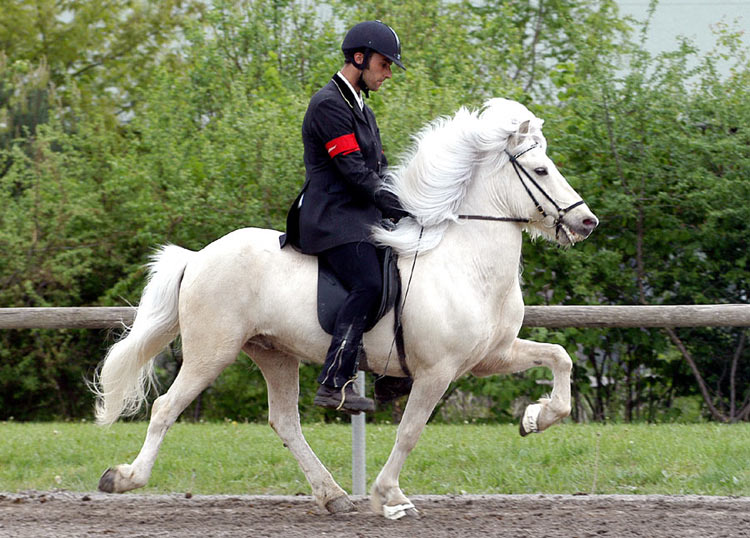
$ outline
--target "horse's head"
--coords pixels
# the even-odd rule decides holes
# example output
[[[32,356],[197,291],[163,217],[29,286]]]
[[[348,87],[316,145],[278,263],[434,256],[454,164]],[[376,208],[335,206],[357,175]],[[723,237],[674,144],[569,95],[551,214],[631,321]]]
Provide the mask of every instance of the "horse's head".
[[[588,237],[598,224],[598,220],[586,205],[580,196],[569,184],[546,153],[546,141],[541,131],[542,121],[534,116],[527,108],[516,102],[503,99],[494,99],[488,102],[479,119],[488,128],[479,130],[481,139],[488,131],[494,135],[495,140],[505,138],[507,142],[501,152],[495,147],[495,155],[485,157],[494,173],[490,173],[483,179],[490,182],[484,187],[485,211],[493,212],[526,223],[525,229],[533,236],[542,236],[563,245],[571,245]]]
[[[440,118],[427,126],[415,137],[415,145],[402,164],[391,171],[384,187],[397,195],[403,206],[412,216],[401,221],[395,230],[375,228],[374,236],[380,243],[392,246],[400,253],[412,253],[431,249],[439,244],[448,226],[462,219],[520,222],[532,236],[543,236],[562,245],[571,245],[587,237],[598,224],[598,220],[546,155],[546,142],[541,130],[542,122],[520,103],[504,99],[491,99],[480,112],[462,108],[451,118]]]
[[[598,220],[575,190],[571,187],[541,146],[536,144],[518,153],[509,153],[509,162],[507,166],[512,169],[510,181],[518,181],[516,196],[526,197],[522,204],[529,219],[527,230],[533,235],[541,235],[562,245],[571,245],[588,237],[598,224]]]

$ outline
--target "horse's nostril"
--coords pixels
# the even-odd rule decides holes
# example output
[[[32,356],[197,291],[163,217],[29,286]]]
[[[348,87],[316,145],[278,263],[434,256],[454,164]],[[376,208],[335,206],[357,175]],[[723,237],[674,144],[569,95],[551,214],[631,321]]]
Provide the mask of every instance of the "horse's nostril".
[[[586,228],[591,229],[593,230],[598,224],[598,220],[594,218],[587,218],[583,220],[583,224]]]
[[[580,221],[580,228],[579,233],[585,237],[588,237],[598,225],[598,219],[594,218],[585,218]]]

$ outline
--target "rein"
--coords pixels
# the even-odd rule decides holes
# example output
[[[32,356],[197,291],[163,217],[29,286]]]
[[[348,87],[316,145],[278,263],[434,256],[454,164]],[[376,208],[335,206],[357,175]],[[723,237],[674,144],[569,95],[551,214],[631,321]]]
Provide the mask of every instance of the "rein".
[[[473,215],[468,215],[462,214],[457,216],[459,219],[470,220],[498,221],[505,222],[517,222],[528,223],[532,220],[528,218],[514,217],[499,217],[495,216]]]
[[[568,212],[584,203],[582,199],[564,208],[560,207],[557,203],[538,183],[529,173],[517,159],[522,155],[539,146],[536,143],[521,152],[513,155],[506,151],[515,172],[522,185],[534,204],[541,217],[541,221],[551,216],[545,210],[534,195],[531,189],[523,177],[524,175],[531,183],[554,207],[557,212],[557,216],[553,221],[551,227],[555,227],[555,237],[557,238],[561,230],[564,232],[567,238],[571,243],[575,243],[563,221],[564,217]],[[461,214],[457,218],[465,220],[474,220],[529,223],[533,220],[529,218]]]
[[[396,316],[396,326],[394,332],[394,337],[391,343],[383,373],[377,377],[382,378],[386,376],[388,366],[390,362],[394,347],[398,342],[398,333],[403,330],[401,319],[409,292],[414,274],[417,259],[419,252],[418,247],[413,259],[410,274],[404,294],[403,298],[400,305],[400,310]],[[413,377],[406,363],[405,351],[399,347],[398,354],[401,368],[405,375],[409,378]],[[421,242],[424,230],[424,226],[422,226],[420,231],[419,242]]]

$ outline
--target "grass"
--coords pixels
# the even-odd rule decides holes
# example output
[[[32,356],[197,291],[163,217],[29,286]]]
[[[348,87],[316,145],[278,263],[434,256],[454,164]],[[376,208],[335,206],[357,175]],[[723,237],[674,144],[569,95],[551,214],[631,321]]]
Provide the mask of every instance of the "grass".
[[[538,435],[520,438],[514,425],[429,425],[401,473],[400,483],[406,494],[522,493],[571,494],[575,493],[686,494],[750,496],[750,424],[726,425],[587,425],[563,424]],[[212,424],[177,423],[167,435],[148,486],[138,491],[145,493],[190,492],[196,494],[310,494],[310,488],[290,453],[267,425],[227,423]],[[120,423],[105,429],[86,423],[24,423],[0,422],[0,491],[48,490],[95,491],[101,471],[113,464],[131,462],[140,449],[146,431],[146,423]],[[351,492],[351,431],[348,425],[312,424],[302,426],[309,443],[343,488]],[[367,472],[370,485],[388,456],[395,437],[395,426],[367,425]]]

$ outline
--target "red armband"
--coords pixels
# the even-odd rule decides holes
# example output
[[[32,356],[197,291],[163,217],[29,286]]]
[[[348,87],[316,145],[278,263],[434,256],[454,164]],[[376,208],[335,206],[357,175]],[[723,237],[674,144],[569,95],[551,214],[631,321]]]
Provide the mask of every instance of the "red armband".
[[[340,154],[347,155],[353,152],[361,150],[354,134],[350,133],[336,138],[328,142],[325,146],[330,157],[332,158]]]

